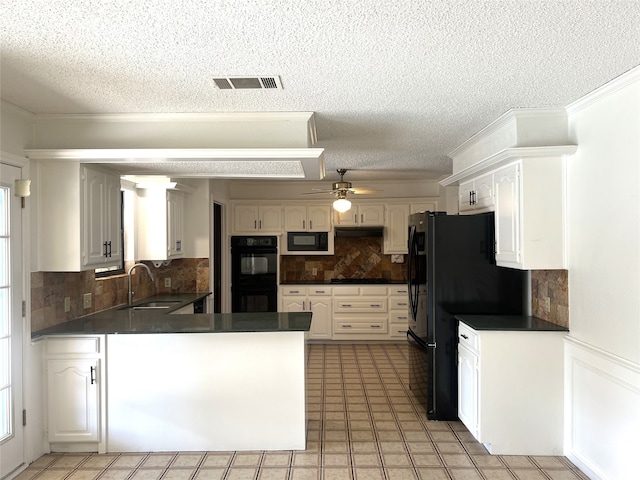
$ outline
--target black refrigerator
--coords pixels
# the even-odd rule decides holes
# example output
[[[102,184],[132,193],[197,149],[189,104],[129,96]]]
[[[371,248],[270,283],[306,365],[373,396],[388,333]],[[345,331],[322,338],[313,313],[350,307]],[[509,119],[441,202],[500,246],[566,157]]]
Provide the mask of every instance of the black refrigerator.
[[[408,272],[410,319],[407,335],[409,346],[409,378],[411,390],[424,406],[429,420],[457,420],[457,327],[456,314],[520,314],[528,312],[529,272],[495,266],[494,212],[471,215],[447,215],[443,212],[421,212],[409,216]]]

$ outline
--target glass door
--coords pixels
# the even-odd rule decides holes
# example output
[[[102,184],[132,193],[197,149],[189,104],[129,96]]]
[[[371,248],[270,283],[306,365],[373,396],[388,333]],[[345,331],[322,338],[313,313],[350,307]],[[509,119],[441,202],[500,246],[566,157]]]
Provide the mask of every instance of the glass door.
[[[13,195],[14,180],[20,178],[21,172],[19,168],[0,163],[0,381],[0,478],[4,478],[24,465],[24,432],[22,424],[23,399],[22,378],[22,262],[21,239],[21,213],[20,200]]]

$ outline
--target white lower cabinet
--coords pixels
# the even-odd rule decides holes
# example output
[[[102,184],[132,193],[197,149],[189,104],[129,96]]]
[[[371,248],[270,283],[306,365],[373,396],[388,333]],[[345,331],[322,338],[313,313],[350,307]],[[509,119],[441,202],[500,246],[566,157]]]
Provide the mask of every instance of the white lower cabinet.
[[[409,319],[409,310],[408,287],[405,285],[399,286],[389,287],[389,336],[393,339],[405,339],[407,334]]]
[[[311,326],[308,337],[309,340],[327,340],[331,339],[331,288],[318,286],[309,287],[297,286],[282,286],[281,308],[280,311],[287,312],[295,312],[308,311],[312,312],[312,319]]]
[[[377,286],[347,286],[343,287],[334,287],[333,310],[333,340],[379,340],[388,338],[388,294],[387,287]]]
[[[102,411],[104,388],[103,380],[104,376],[104,336],[85,337],[81,336],[66,337],[62,336],[47,338],[45,366],[47,401],[47,439],[50,444],[51,451],[91,451],[104,452],[103,417]]]
[[[459,325],[458,364],[458,416],[476,439],[485,445],[491,454],[504,455],[563,455],[563,342],[566,332],[558,331],[533,331],[475,330],[460,321]]]

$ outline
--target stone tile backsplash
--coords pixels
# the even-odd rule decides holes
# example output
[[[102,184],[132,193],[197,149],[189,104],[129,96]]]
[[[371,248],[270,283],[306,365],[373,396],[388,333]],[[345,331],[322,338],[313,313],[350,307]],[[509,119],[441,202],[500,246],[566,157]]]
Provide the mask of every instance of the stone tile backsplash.
[[[392,255],[382,255],[382,238],[370,237],[359,237],[353,238],[336,237],[334,247],[334,255],[281,255],[280,260],[280,276],[281,282],[290,283],[302,282],[306,283],[316,281],[320,283],[328,282],[333,278],[383,278],[388,281],[399,282],[406,282],[406,255],[401,255],[404,263],[392,263]],[[313,276],[313,269],[318,272]]]
[[[564,327],[569,327],[568,277],[568,270],[533,270],[531,276],[532,314],[535,316]]]
[[[128,297],[128,279],[126,274],[102,278],[96,278],[93,270],[81,272],[32,272],[31,277],[31,330],[35,331],[62,323],[86,315],[127,303]],[[137,267],[131,275],[135,301],[159,294],[187,292],[202,292],[209,291],[209,258],[191,258],[173,260],[170,265],[157,268],[149,262],[142,262],[149,266],[156,280],[152,282],[146,271]],[[92,293],[92,304],[90,308],[83,309],[83,295],[87,293]],[[70,297],[70,311],[64,312],[64,297]],[[171,278],[171,288],[164,287],[164,278]],[[132,266],[134,262],[126,262],[126,271]]]

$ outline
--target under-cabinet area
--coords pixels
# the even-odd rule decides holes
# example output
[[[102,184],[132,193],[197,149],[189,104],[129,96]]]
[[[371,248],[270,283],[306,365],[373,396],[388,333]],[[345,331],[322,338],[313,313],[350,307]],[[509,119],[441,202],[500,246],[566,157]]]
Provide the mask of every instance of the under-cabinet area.
[[[485,445],[490,453],[501,455],[561,455],[563,450],[563,340],[568,333],[566,329],[533,317],[463,315],[455,317],[460,320],[458,326],[458,416],[476,439]],[[523,381],[527,388],[521,387]]]

